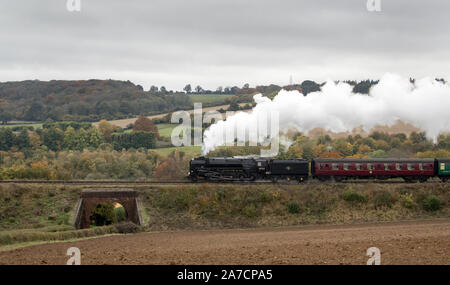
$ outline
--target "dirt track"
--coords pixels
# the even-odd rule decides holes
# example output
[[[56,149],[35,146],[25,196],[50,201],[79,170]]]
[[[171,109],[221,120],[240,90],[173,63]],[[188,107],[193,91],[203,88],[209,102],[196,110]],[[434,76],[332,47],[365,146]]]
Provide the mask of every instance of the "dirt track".
[[[381,251],[381,264],[450,264],[450,220],[443,221],[410,222],[383,224],[339,226],[309,226],[298,228],[251,230],[182,231],[176,232],[144,233],[133,235],[119,235],[74,242],[40,245],[0,252],[0,264],[65,264],[68,258],[65,254],[68,248],[74,246],[79,248],[82,254],[81,263],[86,264],[365,264],[368,258],[365,254],[368,247],[378,247]]]

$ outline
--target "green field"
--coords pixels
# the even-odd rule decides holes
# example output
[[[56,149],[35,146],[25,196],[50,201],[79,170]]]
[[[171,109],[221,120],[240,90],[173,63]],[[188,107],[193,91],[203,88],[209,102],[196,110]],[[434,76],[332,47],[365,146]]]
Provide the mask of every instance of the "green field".
[[[179,126],[179,124],[157,124],[158,129],[160,137],[165,137],[170,138],[173,130],[174,130],[175,127]],[[193,132],[195,128],[193,126],[192,128],[192,132]]]
[[[160,137],[165,137],[170,138],[173,130],[176,126],[179,126],[176,124],[157,124],[158,129]]]
[[[230,95],[210,94],[201,94],[197,95],[192,94],[188,95],[191,100],[191,102],[195,103],[214,104],[221,105],[225,104],[224,101],[228,98],[235,96],[236,95]]]
[[[158,131],[161,137],[166,137],[170,138],[172,130],[178,125],[174,124],[157,124],[156,126],[158,127]],[[124,131],[126,133],[131,133],[132,131],[132,129],[129,129]]]
[[[41,129],[43,124],[42,123],[30,122],[16,121],[12,121],[5,125],[1,125],[1,127],[9,127],[9,128],[25,126],[29,127],[30,126],[34,127],[34,129]]]

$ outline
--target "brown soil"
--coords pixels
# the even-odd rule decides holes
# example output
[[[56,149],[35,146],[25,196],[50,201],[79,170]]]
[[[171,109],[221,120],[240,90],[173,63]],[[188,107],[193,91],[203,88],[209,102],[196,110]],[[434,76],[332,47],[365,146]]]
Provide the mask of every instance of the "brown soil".
[[[68,258],[65,254],[68,248],[74,246],[79,248],[82,254],[81,263],[86,264],[367,264],[366,250],[370,247],[378,247],[381,251],[381,264],[450,264],[450,220],[430,221],[338,226],[308,226],[292,228],[241,230],[187,231],[148,233],[129,235],[118,235],[74,242],[57,243],[31,246],[14,250],[0,252],[0,264],[65,264]]]

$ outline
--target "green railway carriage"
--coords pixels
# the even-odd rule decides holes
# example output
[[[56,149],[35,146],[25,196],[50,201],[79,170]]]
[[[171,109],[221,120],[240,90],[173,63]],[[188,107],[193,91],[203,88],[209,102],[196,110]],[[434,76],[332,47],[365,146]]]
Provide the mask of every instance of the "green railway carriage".
[[[450,179],[450,159],[438,159],[440,158],[436,159],[437,169],[437,174],[438,176],[441,180],[446,181]]]

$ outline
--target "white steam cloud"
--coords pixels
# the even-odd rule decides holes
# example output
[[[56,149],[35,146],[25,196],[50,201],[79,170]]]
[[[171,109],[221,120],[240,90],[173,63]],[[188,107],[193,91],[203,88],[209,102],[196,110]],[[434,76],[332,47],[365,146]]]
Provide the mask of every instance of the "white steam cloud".
[[[293,128],[305,133],[315,128],[321,128],[334,132],[340,132],[351,131],[356,127],[362,126],[365,131],[369,131],[376,125],[392,125],[398,120],[415,125],[425,131],[435,142],[439,133],[450,130],[450,85],[428,78],[416,80],[414,84],[408,79],[392,74],[386,74],[381,79],[379,83],[371,88],[369,96],[362,94],[352,93],[352,85],[341,83],[327,82],[319,92],[310,93],[306,96],[297,91],[287,91],[283,90],[272,100],[259,94],[255,95],[254,99],[257,104],[250,113],[241,112],[210,126],[204,133],[203,151],[204,155],[222,144],[234,142],[222,140],[223,134],[235,131],[237,135],[237,141],[248,141],[249,136],[244,132],[256,132],[258,119],[274,111],[279,113],[280,133]],[[268,138],[260,136],[256,136],[259,143]]]

